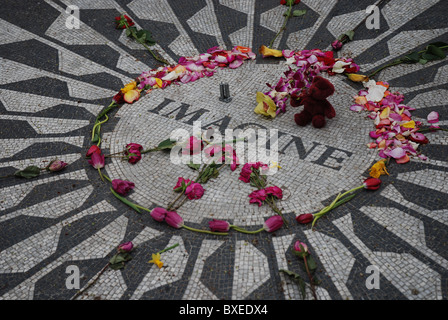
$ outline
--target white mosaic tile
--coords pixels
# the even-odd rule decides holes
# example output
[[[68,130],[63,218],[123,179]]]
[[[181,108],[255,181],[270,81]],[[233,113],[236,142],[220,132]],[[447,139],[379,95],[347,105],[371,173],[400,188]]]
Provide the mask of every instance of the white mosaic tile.
[[[200,279],[203,271],[206,259],[214,253],[224,242],[223,241],[207,240],[203,240],[194,268],[187,287],[184,294],[182,298],[184,300],[218,300],[217,296],[213,293],[202,283]]]
[[[235,245],[235,257],[233,287],[232,296],[232,300],[237,300],[244,299],[268,280],[270,279],[269,265],[268,264],[267,257],[249,242],[243,240],[241,241],[237,241]]]

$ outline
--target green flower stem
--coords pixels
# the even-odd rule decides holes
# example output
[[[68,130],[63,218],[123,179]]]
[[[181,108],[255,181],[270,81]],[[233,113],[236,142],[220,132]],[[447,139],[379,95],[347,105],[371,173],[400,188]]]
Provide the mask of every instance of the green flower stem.
[[[146,211],[151,212],[152,210],[142,206],[135,204],[133,205],[138,208]]]
[[[112,186],[110,189],[113,195],[118,199],[133,209],[139,213],[141,213],[142,212],[138,209],[140,208],[138,207],[143,208],[133,203],[121,196],[113,190]]]
[[[113,101],[108,107],[98,114],[97,119],[96,117],[96,122],[97,122],[104,116],[113,108],[118,106],[118,104],[117,104]]]
[[[103,174],[103,177],[110,182],[112,182],[112,181],[108,176]]]
[[[286,227],[289,228],[289,226],[280,209],[276,206],[275,201],[272,195],[267,199],[271,199],[269,200],[271,201],[267,200],[267,202],[274,212],[278,214],[282,219]]]
[[[304,263],[308,277],[309,277],[311,290],[313,295],[314,299],[317,300],[317,296],[315,291],[315,287],[313,278],[309,270],[308,263],[306,257],[306,255],[303,255]]]
[[[186,201],[187,200],[189,199],[185,196],[183,200],[182,200],[180,204],[173,209],[175,211],[179,209]]]
[[[393,62],[382,67],[374,71],[374,72],[367,76],[370,78],[374,76],[376,74],[382,70],[388,67],[396,65],[403,63],[404,62],[400,59],[394,61]]]
[[[155,151],[160,151],[161,149],[160,150],[157,146],[156,148],[149,149],[141,151],[141,154],[143,154]]]
[[[289,18],[292,14],[291,9],[292,11],[292,3],[289,4],[289,9],[287,11],[288,14],[286,14],[283,24],[279,31],[276,35],[271,41],[268,47],[268,48],[272,48],[272,46],[277,37],[286,29],[286,25]]]
[[[102,124],[108,121],[108,117],[106,113],[105,115],[106,119],[102,121],[99,122],[97,119],[96,122],[92,130],[92,141],[94,140],[94,136],[97,129],[98,127],[98,136],[99,136]],[[100,141],[101,141],[100,137],[99,140]],[[100,143],[99,141],[98,146]]]
[[[351,189],[343,194],[339,193],[338,195],[329,206],[327,206],[319,212],[318,213],[314,215],[314,219],[312,224],[312,228],[313,228],[316,221],[322,216],[326,213],[335,208],[352,199],[355,195],[355,194],[349,196],[345,198],[343,197],[346,195],[353,192],[358,190],[364,188],[364,185]]]
[[[139,41],[138,40],[136,36],[134,34],[134,39],[135,39],[145,47],[151,54],[154,58],[155,59],[160,62],[166,65],[170,65],[170,63],[166,61],[166,60],[155,55],[154,53],[146,44]]]
[[[182,191],[176,198],[176,199],[169,204],[167,208],[168,212],[172,207],[184,194]]]
[[[175,248],[175,247],[179,246],[179,243],[174,244],[176,245],[171,246],[160,251],[155,254],[161,254],[165,252]]]
[[[155,55],[153,51],[143,42],[138,39],[136,34],[135,32],[131,32],[131,33],[133,37],[136,41],[144,46],[151,54],[154,58],[155,59],[160,62],[164,64],[169,65],[170,63],[166,61],[166,60]],[[126,21],[125,24],[126,29],[130,28],[129,27],[129,25]]]
[[[104,179],[103,176],[101,172],[101,168],[98,168],[98,171],[101,179],[104,183]]]
[[[417,132],[428,132],[441,130],[444,131],[448,131],[448,129],[442,128],[425,128],[417,130]]]
[[[182,227],[188,230],[196,232],[209,234],[216,235],[228,235],[228,233],[214,232],[206,230],[194,229],[196,228],[189,227],[185,225],[182,226]]]
[[[249,231],[248,230],[232,225],[230,227],[239,232],[249,234],[256,234],[261,232],[264,231],[264,228],[258,229],[259,230]]]

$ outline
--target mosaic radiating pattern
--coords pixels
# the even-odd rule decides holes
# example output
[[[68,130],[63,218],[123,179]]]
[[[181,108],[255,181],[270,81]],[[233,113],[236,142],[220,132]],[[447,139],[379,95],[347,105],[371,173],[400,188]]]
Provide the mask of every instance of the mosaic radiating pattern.
[[[67,266],[79,267],[81,289],[91,285],[79,299],[257,299],[294,300],[302,298],[298,285],[278,270],[283,269],[305,274],[291,250],[296,240],[307,243],[318,265],[317,276],[321,282],[316,293],[319,299],[447,299],[448,263],[448,135],[440,131],[427,134],[431,144],[420,147],[428,161],[415,160],[403,165],[391,164],[380,191],[361,193],[347,205],[338,208],[319,221],[314,232],[308,226],[298,225],[293,218],[298,214],[318,211],[340,192],[357,186],[378,157],[375,151],[366,148],[372,123],[362,115],[348,110],[360,87],[341,76],[328,77],[337,89],[330,99],[338,114],[322,129],[296,126],[292,119],[297,110],[291,108],[273,121],[254,114],[256,91],[266,91],[266,83],[275,82],[286,68],[281,60],[257,58],[234,70],[219,70],[213,77],[153,92],[131,105],[123,105],[103,127],[102,149],[111,153],[121,151],[129,141],[153,147],[177,128],[192,130],[196,120],[205,128],[213,126],[219,129],[252,128],[279,129],[279,159],[282,169],[269,180],[284,189],[287,195],[279,204],[290,224],[274,234],[249,235],[231,232],[227,237],[198,234],[185,230],[177,230],[156,222],[146,213],[138,214],[117,200],[84,158],[96,116],[120,88],[141,73],[160,66],[143,47],[126,37],[125,32],[114,28],[114,17],[126,12],[141,28],[150,29],[158,43],[152,49],[172,64],[182,56],[194,56],[216,45],[229,49],[236,45],[249,46],[256,52],[259,46],[268,44],[282,25],[284,8],[278,1],[258,0],[211,0],[193,1],[155,0],[70,0],[20,1],[4,0],[0,18],[0,176],[6,176],[29,165],[44,166],[56,157],[70,164],[63,171],[29,180],[8,177],[0,179],[0,299],[71,299],[77,291],[66,287]],[[409,51],[421,50],[430,43],[447,39],[448,23],[444,15],[448,7],[443,1],[392,0],[386,1],[302,0],[298,8],[308,10],[305,16],[290,19],[285,31],[274,41],[274,47],[296,50],[319,48],[327,51],[332,40],[360,23],[353,41],[345,45],[338,56],[355,58],[363,74],[389,63]],[[258,229],[272,213],[268,208],[248,204],[249,186],[238,181],[238,174],[227,169],[215,180],[208,183],[203,199],[185,204],[179,211],[190,226],[206,229],[209,219],[224,219],[249,229]],[[413,119],[425,122],[428,112],[439,111],[442,128],[448,125],[447,59],[424,64],[400,65],[383,70],[377,77],[405,95],[405,103],[416,108]],[[147,207],[164,206],[173,198],[172,187],[179,176],[193,176],[189,168],[170,163],[168,153],[150,153],[134,166],[116,159],[110,160],[105,170],[110,177],[132,180],[137,186],[128,198]],[[121,270],[108,270],[95,280],[114,253],[117,245],[126,241],[134,241],[133,259]],[[362,23],[368,6],[380,2],[380,29],[369,29]],[[68,5],[80,7],[80,28],[72,30],[66,27]],[[160,269],[149,263],[150,255],[176,243],[180,246],[163,254],[164,267]],[[219,101],[219,82],[228,82],[233,100],[229,104]],[[379,269],[379,289],[367,289],[372,264]],[[307,300],[313,297],[307,287]]]

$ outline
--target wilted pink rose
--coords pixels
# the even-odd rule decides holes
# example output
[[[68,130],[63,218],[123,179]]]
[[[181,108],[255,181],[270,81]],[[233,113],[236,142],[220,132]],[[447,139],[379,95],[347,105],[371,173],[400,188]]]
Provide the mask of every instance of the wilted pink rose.
[[[141,160],[141,150],[143,150],[143,147],[139,144],[135,143],[131,143],[127,145],[126,144],[126,149],[125,154],[126,154],[128,158],[128,162],[132,164],[136,164],[137,162]]]
[[[119,245],[117,249],[120,252],[130,252],[133,248],[133,244],[130,240],[130,242],[126,242],[122,244]]]
[[[164,221],[166,216],[167,210],[163,208],[159,207],[155,207],[157,208],[152,209],[150,213],[150,216],[155,220],[160,222]]]
[[[225,232],[229,231],[230,227],[230,223],[226,221],[213,219],[212,221],[209,221],[209,226],[211,231],[214,232]]]
[[[276,215],[267,219],[264,224],[263,227],[267,232],[273,232],[279,229],[283,226],[283,220],[281,216],[277,215]]]
[[[61,171],[61,170],[65,168],[68,164],[60,160],[53,160],[55,161],[51,161],[49,165],[47,166],[47,170],[53,172]]]
[[[201,184],[192,182],[189,186],[188,185],[185,191],[185,195],[186,195],[188,199],[192,200],[195,199],[199,199],[203,196],[204,192],[204,189]]]
[[[99,169],[104,167],[105,163],[105,159],[104,155],[96,153],[92,153],[91,155],[91,159],[87,162],[90,164],[96,169]]]
[[[166,213],[165,220],[168,225],[177,229],[183,227],[184,223],[183,224],[183,219],[180,215],[173,211],[169,211],[167,212]]]
[[[130,143],[126,145],[126,149],[130,152],[133,153],[131,152],[137,151],[139,152],[143,150],[143,146],[139,144],[135,143]]]
[[[301,214],[299,215],[295,218],[297,222],[301,224],[305,224],[309,223],[314,220],[314,215],[310,213],[306,213],[308,214]]]
[[[278,199],[282,199],[283,195],[282,193],[282,189],[276,186],[271,186],[273,187],[269,187],[265,188],[266,194],[269,194],[274,196],[278,198]]]
[[[128,192],[134,188],[135,186],[136,185],[132,182],[118,179],[114,179],[111,183],[112,183],[112,188],[118,193],[124,196],[126,196]]]
[[[253,203],[258,203],[259,208],[261,206],[263,201],[266,200],[267,195],[265,190],[263,189],[254,191],[250,194],[249,193],[250,201],[248,202]]]
[[[308,248],[306,244],[302,242],[298,241],[296,241],[294,245],[294,250],[298,252],[304,252],[308,252]],[[303,251],[302,250],[303,248]]]
[[[249,183],[250,181],[250,177],[252,173],[252,168],[250,164],[248,163],[246,163],[243,167],[240,174],[239,180],[244,181],[242,182]]]
[[[338,51],[343,47],[343,43],[339,40],[334,40],[331,44],[332,48],[333,46],[334,51]]]

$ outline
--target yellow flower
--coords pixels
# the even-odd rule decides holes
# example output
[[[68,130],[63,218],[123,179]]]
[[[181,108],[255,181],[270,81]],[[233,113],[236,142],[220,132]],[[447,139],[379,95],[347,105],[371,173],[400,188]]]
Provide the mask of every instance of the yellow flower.
[[[160,253],[156,253],[158,254],[152,254],[152,260],[148,261],[148,263],[152,263],[156,264],[159,269],[162,268],[163,264],[164,263],[160,261],[161,256]]]
[[[131,90],[132,90],[136,89],[137,84],[136,81],[133,81],[125,85],[125,87],[121,89],[121,91],[124,95],[125,94]]]
[[[256,101],[257,99],[258,104],[256,108],[254,110],[255,113],[260,114],[267,116],[272,116],[270,117],[275,118],[276,114],[276,110],[277,108],[274,102],[270,97],[266,95],[261,92],[257,92]]]
[[[385,165],[387,160],[386,159],[382,159],[375,163],[371,168],[369,173],[371,177],[375,178],[379,178],[381,175],[385,174],[389,175],[389,174],[386,169],[386,165]]]
[[[283,55],[282,51],[274,49],[271,49],[263,45],[259,48],[259,53],[263,55],[263,57],[271,56],[278,57],[282,57]]]
[[[276,168],[281,169],[281,167],[278,162],[274,161],[271,161],[271,163],[269,167],[272,168]]]
[[[369,77],[365,75],[356,74],[350,73],[351,74],[347,74],[348,79],[354,82],[362,82],[369,81]]]

